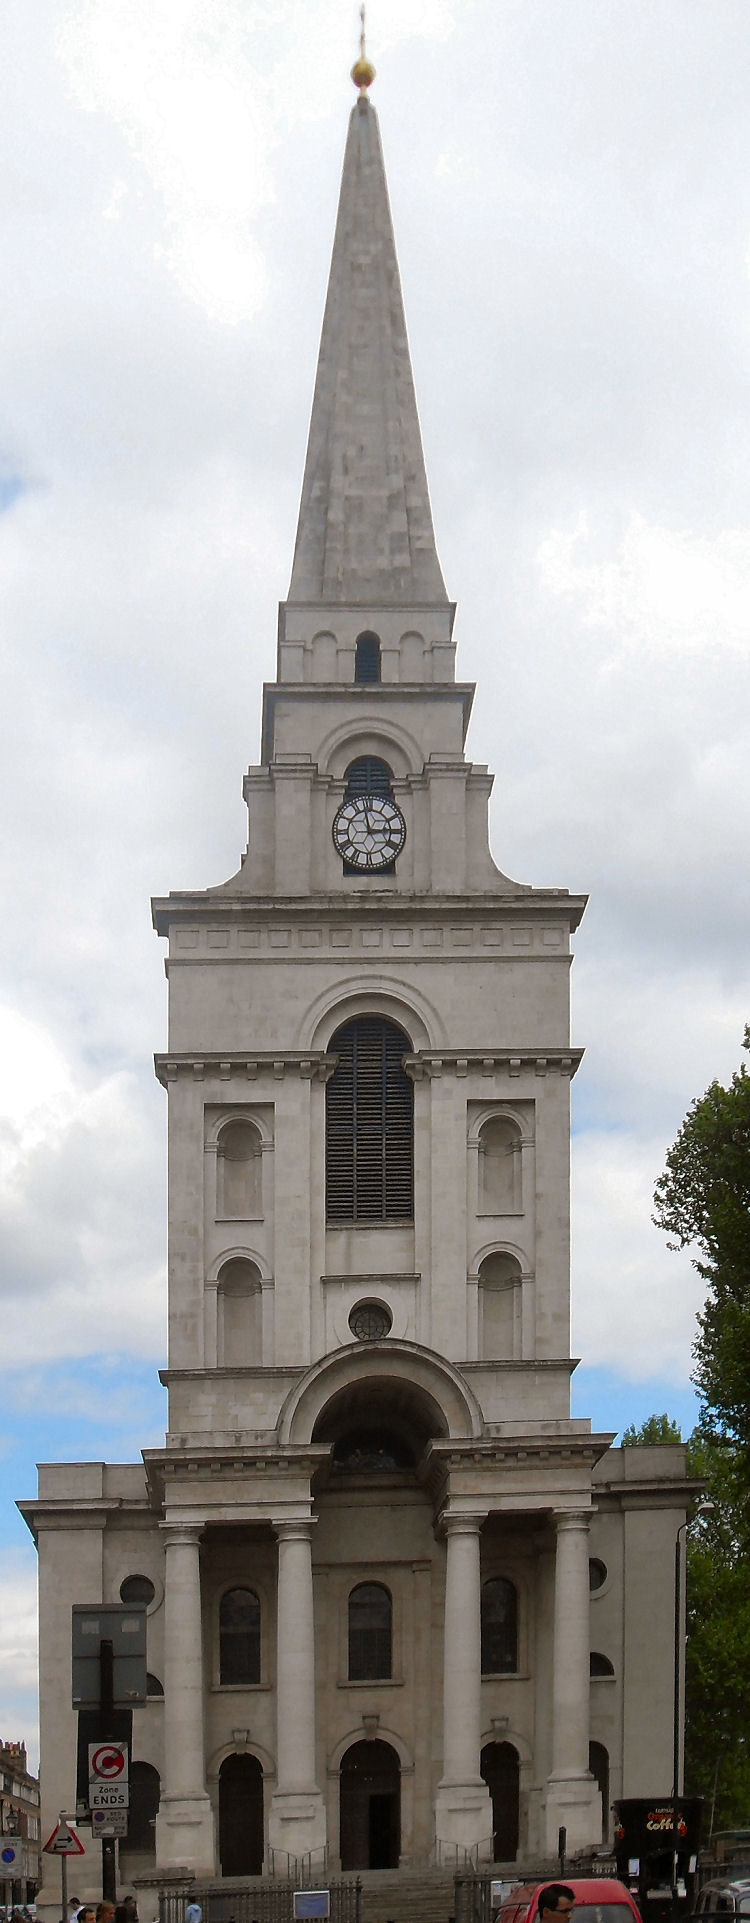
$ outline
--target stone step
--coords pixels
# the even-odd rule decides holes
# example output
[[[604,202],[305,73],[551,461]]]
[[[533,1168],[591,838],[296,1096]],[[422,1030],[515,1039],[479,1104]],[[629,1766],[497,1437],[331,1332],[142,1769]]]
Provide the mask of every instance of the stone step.
[[[359,1872],[362,1889],[360,1914],[362,1923],[447,1923],[454,1911],[454,1881],[452,1872],[428,1869],[413,1872],[403,1870]]]

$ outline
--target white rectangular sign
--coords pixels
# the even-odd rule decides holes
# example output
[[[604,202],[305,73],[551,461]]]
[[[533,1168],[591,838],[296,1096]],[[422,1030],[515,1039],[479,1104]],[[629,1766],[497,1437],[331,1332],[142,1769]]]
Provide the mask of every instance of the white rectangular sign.
[[[126,1837],[128,1825],[128,1809],[99,1809],[95,1808],[92,1812],[92,1833],[96,1835]]]
[[[127,1809],[129,1805],[128,1788],[127,1783],[115,1784],[92,1781],[89,1786],[89,1805],[91,1809]]]

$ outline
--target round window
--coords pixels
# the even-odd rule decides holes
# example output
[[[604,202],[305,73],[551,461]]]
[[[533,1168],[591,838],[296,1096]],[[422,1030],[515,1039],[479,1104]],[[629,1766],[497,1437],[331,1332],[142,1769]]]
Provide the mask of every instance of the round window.
[[[124,1579],[120,1587],[120,1597],[123,1603],[132,1607],[140,1605],[147,1607],[153,1600],[156,1592],[154,1583],[146,1575],[136,1574]]]
[[[591,1558],[589,1562],[589,1588],[591,1593],[595,1593],[602,1588],[607,1578],[608,1573],[606,1564],[598,1558]]]
[[[384,1304],[372,1301],[365,1301],[354,1306],[349,1317],[349,1328],[357,1340],[375,1340],[387,1337],[392,1325],[392,1315]]]

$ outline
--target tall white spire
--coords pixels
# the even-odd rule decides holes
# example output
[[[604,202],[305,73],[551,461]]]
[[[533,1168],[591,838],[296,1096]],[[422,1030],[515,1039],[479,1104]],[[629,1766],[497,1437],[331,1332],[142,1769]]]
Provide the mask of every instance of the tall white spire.
[[[291,603],[394,605],[404,607],[448,602],[436,549],[380,138],[375,112],[362,91],[350,119],[313,404],[289,599]]]

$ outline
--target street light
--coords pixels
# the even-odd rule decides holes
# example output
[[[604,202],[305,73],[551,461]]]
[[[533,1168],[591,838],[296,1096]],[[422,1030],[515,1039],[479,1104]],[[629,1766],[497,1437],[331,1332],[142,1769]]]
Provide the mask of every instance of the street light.
[[[692,1515],[681,1523],[676,1534],[675,1545],[674,1600],[674,1689],[673,1712],[673,1770],[672,1803],[673,1856],[672,1871],[672,1917],[676,1920],[678,1895],[677,1886],[678,1839],[677,1835],[681,1728],[681,1679],[683,1667],[681,1659],[683,1651],[681,1634],[682,1622],[682,1537],[691,1522],[714,1513],[715,1505],[708,1499],[698,1504]]]

